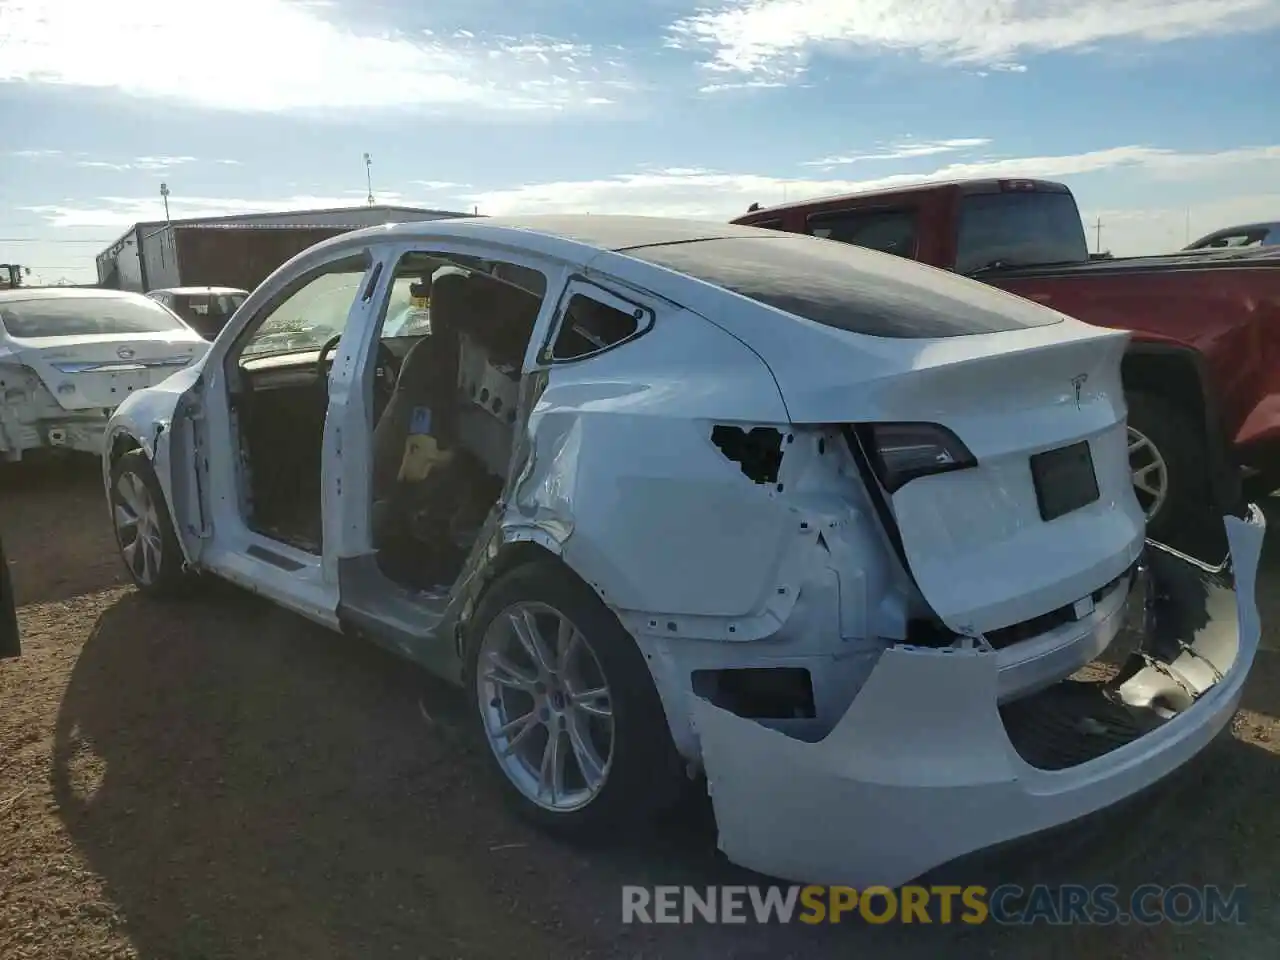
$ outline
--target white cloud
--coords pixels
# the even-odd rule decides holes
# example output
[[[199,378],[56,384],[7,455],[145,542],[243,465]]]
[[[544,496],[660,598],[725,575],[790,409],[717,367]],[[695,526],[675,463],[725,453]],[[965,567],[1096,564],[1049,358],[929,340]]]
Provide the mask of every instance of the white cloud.
[[[1139,170],[1147,177],[1186,181],[1246,173],[1249,168],[1274,163],[1280,171],[1280,145],[1241,148],[1213,153],[1185,153],[1144,146],[1124,146],[1071,155],[998,159],[980,162],[947,164],[928,174],[906,174],[870,179],[782,178],[758,174],[722,172],[696,168],[652,170],[591,180],[538,183],[478,193],[467,198],[468,204],[477,204],[482,214],[583,212],[703,218],[723,220],[742,215],[753,201],[766,205],[929,181],[990,177],[1068,178],[1126,167]],[[1116,253],[1136,253],[1153,248],[1140,245],[1151,230],[1119,227],[1121,241]],[[1260,208],[1244,220],[1268,215]],[[1211,218],[1206,212],[1201,219],[1207,224]]]
[[[76,166],[84,168],[105,169],[119,172],[135,170],[142,171],[164,171],[180,165],[197,162],[197,158],[186,156],[147,156],[138,157],[126,162],[114,162],[98,160],[82,160],[76,162]]]
[[[53,149],[25,149],[10,151],[9,155],[15,157],[25,159],[43,159],[57,157],[62,155],[62,151]]]
[[[916,158],[966,150],[986,145],[992,142],[987,138],[957,138],[937,141],[915,141],[910,139],[894,144],[886,151],[862,154],[831,156],[812,161],[806,161],[801,165],[806,166],[832,167],[838,165],[846,165],[865,161]]]
[[[425,180],[410,180],[410,184],[421,187],[427,190],[436,191],[454,188],[466,187],[470,185],[449,181]]]
[[[710,51],[709,66],[715,70],[783,77],[796,75],[814,48],[914,50],[927,59],[1020,71],[1026,68],[1012,60],[1018,56],[1054,51],[1083,50],[1105,41],[1126,39],[1156,43],[1203,35],[1258,31],[1280,21],[1280,5],[1271,0],[918,0],[912,4],[894,0],[718,0],[671,25],[671,43]]]
[[[99,197],[89,201],[65,201],[60,204],[37,205],[19,208],[43,216],[52,228],[101,227],[122,228],[140,222],[164,220],[164,201],[157,195],[153,197]],[[227,216],[241,214],[350,207],[355,210],[364,207],[363,203],[353,202],[353,195],[364,191],[351,191],[342,196],[301,195],[272,199],[225,198],[171,195],[169,199],[170,216],[174,219]],[[432,207],[397,193],[380,191],[376,195],[377,203],[384,204]]]
[[[1246,182],[1280,183],[1280,145],[1263,145],[1206,153],[1185,153],[1145,146],[1123,146],[1071,155],[1011,158],[944,165],[926,175],[898,175],[869,179],[805,177],[786,178],[754,173],[723,172],[700,167],[668,167],[588,180],[543,182],[462,195],[464,184],[450,185],[437,181],[442,196],[454,195],[444,203],[420,199],[431,194],[431,180],[415,184],[416,196],[377,190],[378,202],[431,207],[442,205],[464,212],[477,205],[482,214],[581,212],[691,217],[727,220],[742,214],[753,201],[764,205],[920,182],[975,177],[1041,177],[1071,181],[1074,177],[1125,169],[1137,171],[1147,180],[1164,180],[1182,190],[1195,182],[1229,184],[1219,192],[1226,198],[1191,200],[1192,238],[1221,226],[1280,216],[1280,195],[1269,187],[1245,197]],[[1172,249],[1185,244],[1187,209],[1122,209],[1090,202],[1092,180],[1073,184],[1088,223],[1100,216],[1103,222],[1103,247],[1121,255]],[[110,196],[22,208],[42,216],[51,228],[124,228],[135,222],[163,220],[163,205],[158,195],[145,197]],[[170,196],[171,215],[179,218],[336,207],[358,207],[362,190],[344,194],[306,194],[264,199]]]
[[[84,3],[73,0],[9,0],[0,19],[0,80],[115,90],[135,96],[245,112],[327,111],[430,106],[513,111],[556,110],[606,101],[602,95],[626,85],[616,60],[597,60],[591,48],[541,37],[477,39],[470,35],[443,40],[425,31],[413,37],[397,31],[356,33],[326,18],[328,3],[281,0],[223,0],[215,5],[193,0],[139,0],[117,5]]]
[[[776,80],[752,80],[744,82],[714,83],[704,85],[699,88],[700,93],[716,93],[734,90],[781,88],[787,86],[784,82]]]

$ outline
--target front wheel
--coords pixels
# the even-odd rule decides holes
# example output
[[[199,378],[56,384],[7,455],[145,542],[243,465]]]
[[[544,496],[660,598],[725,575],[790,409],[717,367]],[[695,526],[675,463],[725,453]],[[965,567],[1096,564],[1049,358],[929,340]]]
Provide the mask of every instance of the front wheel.
[[[591,838],[642,825],[680,798],[683,771],[651,673],[634,641],[594,592],[555,561],[540,561],[516,568],[498,579],[487,592],[468,628],[466,675],[482,737],[487,743],[502,790],[520,815],[542,827],[570,837]]]
[[[1146,517],[1148,539],[1168,543],[1203,524],[1212,509],[1203,428],[1179,406],[1158,395],[1134,391],[1128,394],[1128,455],[1134,491]]]
[[[111,484],[109,497],[114,530],[121,557],[135,585],[143,592],[159,596],[172,596],[184,591],[190,580],[184,570],[182,554],[164,497],[150,460],[141,450],[135,450],[121,456],[112,463],[110,475]]]

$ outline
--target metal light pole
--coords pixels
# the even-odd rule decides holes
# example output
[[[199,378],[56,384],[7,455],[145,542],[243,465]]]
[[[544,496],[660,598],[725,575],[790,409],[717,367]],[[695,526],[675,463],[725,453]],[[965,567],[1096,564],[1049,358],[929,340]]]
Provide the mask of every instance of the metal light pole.
[[[164,205],[165,221],[165,233],[164,244],[162,244],[162,266],[165,266],[164,255],[165,248],[172,248],[173,244],[173,238],[168,199],[170,192],[167,183],[162,182],[160,186],[160,194]]]
[[[367,200],[368,205],[372,206],[375,204],[375,200],[372,188],[371,175],[371,155],[367,152],[363,154],[363,158],[366,168],[366,176],[368,193]]]

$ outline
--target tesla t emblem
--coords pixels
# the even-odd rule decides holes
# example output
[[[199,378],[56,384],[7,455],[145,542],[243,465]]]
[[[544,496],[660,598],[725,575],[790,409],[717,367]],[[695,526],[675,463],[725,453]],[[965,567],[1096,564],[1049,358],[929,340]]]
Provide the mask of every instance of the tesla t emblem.
[[[126,346],[122,346],[117,349],[117,356],[123,360],[130,360],[134,358],[136,354],[132,348]]]
[[[1074,377],[1070,381],[1074,389],[1075,401],[1078,409],[1081,409],[1081,397],[1082,389],[1088,378],[1087,374],[1082,373]]]

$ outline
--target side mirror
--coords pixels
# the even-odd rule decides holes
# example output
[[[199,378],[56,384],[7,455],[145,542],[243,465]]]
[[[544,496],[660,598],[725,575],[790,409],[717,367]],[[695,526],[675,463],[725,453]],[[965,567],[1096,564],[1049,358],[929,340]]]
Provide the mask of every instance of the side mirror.
[[[4,555],[2,542],[0,544],[0,659],[20,656],[21,652],[20,633],[16,613],[16,606],[7,561]]]

